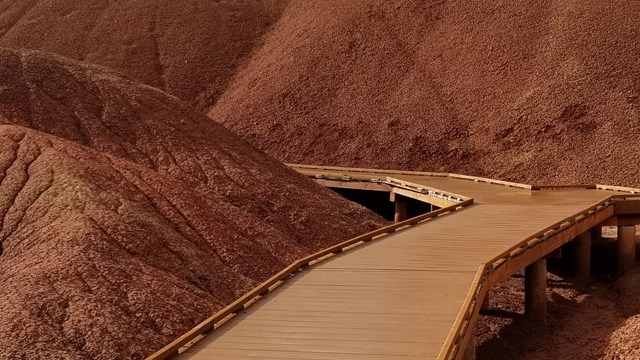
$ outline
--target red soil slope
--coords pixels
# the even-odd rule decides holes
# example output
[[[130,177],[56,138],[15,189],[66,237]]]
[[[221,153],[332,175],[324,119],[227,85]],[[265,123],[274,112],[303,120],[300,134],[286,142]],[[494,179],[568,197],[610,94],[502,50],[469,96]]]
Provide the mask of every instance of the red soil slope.
[[[344,200],[260,152],[209,119],[157,89],[122,80],[111,73],[47,54],[0,49],[0,293],[0,358],[140,358],[156,350],[295,259],[314,251],[381,225],[385,222],[367,211]]]
[[[97,1],[0,1],[0,45],[44,49],[109,66],[134,79],[165,89],[202,109],[211,108],[211,115],[256,145],[283,160],[295,162],[450,171],[528,182],[560,183],[577,182],[601,182],[640,186],[638,174],[640,129],[640,26],[640,3],[587,0],[511,1],[328,0],[280,1],[163,1],[158,7],[150,1],[112,1],[107,5]],[[611,337],[610,358],[624,358],[625,347],[639,343],[633,336],[638,322],[637,315]],[[126,145],[108,146],[120,155],[152,167],[155,163]],[[553,338],[545,346],[542,358],[552,351]],[[600,323],[604,332],[611,330],[610,324]],[[166,171],[183,171],[174,167]]]
[[[640,165],[640,119],[640,26],[640,3],[589,0],[513,1],[414,0],[398,1],[366,0],[326,0],[134,1],[0,1],[0,46],[40,49],[114,68],[133,79],[162,89],[211,113],[212,117],[280,160],[294,162],[460,172],[521,181],[550,183],[599,182],[640,185],[635,169]]]
[[[243,0],[221,1],[179,0],[160,1],[144,0],[133,1],[125,0],[110,1],[98,0],[0,0],[0,46],[32,49],[55,52],[68,57],[110,67],[127,75],[130,79],[160,88],[203,109],[210,106],[222,92],[244,58],[251,54],[262,35],[278,17],[283,8],[284,0]]]
[[[552,183],[601,182],[640,185],[637,169],[640,164],[640,37],[640,1],[625,2],[556,0],[543,2],[515,1],[386,1],[312,0],[291,2],[246,67],[240,71],[210,113],[216,119],[277,158],[291,162],[461,172],[522,181]]]

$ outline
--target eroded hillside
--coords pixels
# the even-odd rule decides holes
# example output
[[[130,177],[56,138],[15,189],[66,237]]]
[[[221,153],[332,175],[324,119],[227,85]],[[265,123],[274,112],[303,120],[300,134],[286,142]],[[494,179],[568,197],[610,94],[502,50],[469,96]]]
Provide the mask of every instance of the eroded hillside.
[[[2,221],[0,267],[0,307],[0,357],[97,358],[143,358],[299,257],[381,225],[385,222],[364,209],[346,201],[258,151],[206,117],[159,90],[120,79],[112,73],[51,55],[2,49],[0,55],[0,217]]]

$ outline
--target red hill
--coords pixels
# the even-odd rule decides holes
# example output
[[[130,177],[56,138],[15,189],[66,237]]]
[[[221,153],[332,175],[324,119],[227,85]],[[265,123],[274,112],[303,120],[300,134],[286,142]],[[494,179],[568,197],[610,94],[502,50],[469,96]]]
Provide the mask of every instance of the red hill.
[[[180,101],[156,89],[120,79],[109,72],[41,53],[0,50],[0,217],[2,221],[0,267],[0,308],[0,355],[9,358],[140,358],[149,354],[299,257],[384,224],[379,218],[301,176],[254,148]]]
[[[640,166],[640,61],[637,55],[640,50],[640,2],[573,1],[527,2],[417,1],[344,1],[292,1],[247,64],[210,112],[211,116],[279,159],[294,162],[370,167],[459,172],[523,181],[551,183],[600,182],[640,185],[636,169]]]

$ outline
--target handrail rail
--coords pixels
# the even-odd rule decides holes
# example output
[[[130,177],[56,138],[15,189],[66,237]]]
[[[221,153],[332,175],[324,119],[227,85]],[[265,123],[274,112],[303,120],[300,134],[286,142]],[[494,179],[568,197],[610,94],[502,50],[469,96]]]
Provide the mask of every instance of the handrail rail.
[[[513,182],[498,180],[488,178],[456,174],[451,173],[451,174],[447,175],[451,178],[457,179],[468,180],[476,182],[480,182],[497,185],[501,185],[510,187],[519,188],[529,190],[533,189],[531,185]]]
[[[572,189],[595,189],[617,191],[635,193],[640,193],[640,189],[636,188],[598,184],[574,184],[544,185],[536,184],[532,185],[528,184],[498,180],[489,178],[465,175],[453,173],[425,172],[397,170],[370,169],[366,168],[355,168],[328,166],[307,165],[286,163],[287,167],[294,168],[312,170],[319,170],[340,171],[354,173],[375,173],[389,175],[411,175],[435,177],[446,177],[477,182],[481,182],[498,185],[534,190]]]
[[[532,185],[532,190],[555,190],[578,189],[586,189],[584,190],[593,189],[597,189],[596,185],[588,184],[572,184],[570,185]]]
[[[527,189],[531,189],[531,185],[524,184],[520,183],[497,180],[489,178],[465,175],[453,173],[428,172],[397,170],[388,170],[364,168],[351,168],[345,167],[325,166],[294,164],[289,164],[288,162],[287,166],[294,168],[313,170],[343,171],[353,173],[372,173],[398,175],[411,175],[437,177],[445,177],[494,184]]]
[[[317,252],[293,263],[221,310],[203,321],[190,330],[147,358],[147,360],[159,360],[166,359],[178,353],[179,349],[193,340],[197,337],[214,329],[217,324],[231,315],[237,313],[242,310],[255,299],[265,295],[271,291],[273,286],[293,275],[301,269],[308,267],[313,262],[319,262],[329,255],[339,253],[347,248],[351,248],[371,241],[378,236],[391,234],[400,229],[442,216],[473,204],[473,199],[468,199],[459,203],[400,222],[370,232],[353,238]]]
[[[325,180],[349,182],[355,181],[356,182],[370,182],[388,185],[392,187],[396,187],[420,193],[426,193],[438,195],[442,195],[449,199],[453,199],[452,202],[462,202],[471,198],[455,193],[423,185],[421,185],[387,176],[386,179],[374,178],[362,176],[353,177],[353,176],[346,177],[339,174],[323,174],[320,176],[315,174],[315,178]]]
[[[640,194],[640,188],[635,188],[616,186],[607,185],[595,184],[596,188],[602,190],[606,190],[622,192],[628,192],[632,194]]]
[[[499,254],[487,262],[487,264],[491,264],[493,269],[496,269],[504,264],[503,260],[509,260],[519,255],[523,252],[518,249],[527,249],[536,245],[555,234],[573,225],[583,219],[588,215],[601,210],[613,204],[613,199],[619,197],[615,194],[614,196],[610,196],[580,212],[555,223],[529,236],[520,242],[512,246],[505,251]]]
[[[425,176],[444,177],[448,177],[449,173],[429,172],[410,171],[400,170],[386,170],[380,169],[358,168],[339,167],[331,166],[306,165],[302,164],[285,163],[286,166],[293,168],[297,168],[313,170],[347,171],[358,173],[374,173],[385,174],[408,175],[420,175]]]
[[[470,289],[467,294],[461,310],[453,325],[437,358],[439,360],[454,360],[465,346],[465,343],[469,341],[470,335],[468,331],[473,328],[471,325],[476,312],[479,308],[478,304],[484,296],[488,289],[486,285],[487,279],[487,266],[483,262],[479,267]]]
[[[320,166],[296,164],[285,164],[288,166],[295,169],[318,170],[339,171],[353,173],[373,173],[389,175],[410,175],[436,177],[446,177],[463,180],[493,184],[526,189],[531,189],[531,185],[505,181],[473,176],[451,173],[426,172],[395,170],[365,169],[327,166]]]
[[[420,193],[422,193],[425,191],[430,194],[443,195],[447,197],[455,200],[455,202],[459,202],[464,201],[471,198],[469,197],[448,191],[443,190],[435,188],[429,186],[421,185],[391,177],[387,177],[386,181],[380,181],[380,182],[388,185],[394,187],[402,188]]]

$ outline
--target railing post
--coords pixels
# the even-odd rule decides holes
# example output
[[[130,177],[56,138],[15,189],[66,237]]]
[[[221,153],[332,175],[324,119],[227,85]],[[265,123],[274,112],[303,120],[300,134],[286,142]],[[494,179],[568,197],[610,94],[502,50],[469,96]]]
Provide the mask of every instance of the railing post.
[[[546,258],[541,258],[525,268],[525,312],[527,316],[535,322],[542,324],[546,324],[547,306],[547,296],[546,292],[547,288],[546,275]]]

